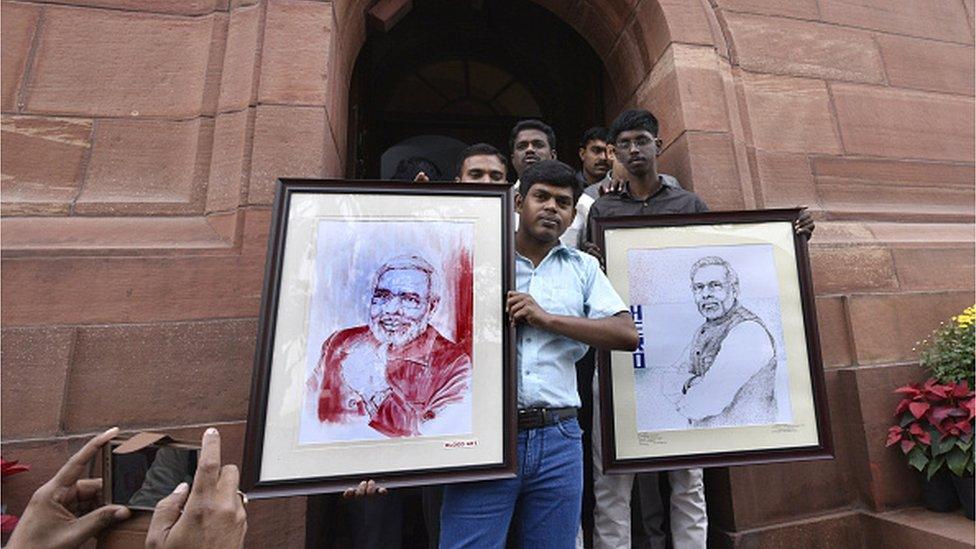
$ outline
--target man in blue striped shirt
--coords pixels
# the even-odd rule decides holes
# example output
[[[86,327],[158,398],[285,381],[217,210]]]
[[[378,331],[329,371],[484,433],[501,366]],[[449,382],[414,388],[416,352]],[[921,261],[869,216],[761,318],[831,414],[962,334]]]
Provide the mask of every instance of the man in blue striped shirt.
[[[526,548],[573,548],[580,519],[582,491],[582,432],[575,416],[581,401],[576,388],[575,364],[591,345],[600,349],[633,350],[637,345],[637,334],[631,315],[593,257],[561,244],[559,238],[572,222],[580,192],[573,169],[556,160],[542,160],[531,165],[522,173],[515,204],[520,223],[515,236],[517,290],[508,293],[507,310],[511,322],[517,327],[519,431],[518,436],[518,476],[512,479],[451,485],[444,490],[440,547],[502,547],[514,512],[519,514],[521,545]]]

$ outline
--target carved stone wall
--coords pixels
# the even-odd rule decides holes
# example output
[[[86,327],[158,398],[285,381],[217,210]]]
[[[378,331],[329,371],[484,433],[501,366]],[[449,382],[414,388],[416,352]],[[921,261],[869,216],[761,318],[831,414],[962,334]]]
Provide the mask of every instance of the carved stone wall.
[[[112,424],[127,430],[151,428],[195,436],[208,424],[221,427],[228,461],[240,459],[274,178],[339,176],[345,172],[349,78],[366,34],[366,0],[2,1],[2,233],[2,432],[4,457],[33,463],[32,471],[4,483],[4,502],[19,513],[31,492],[92,433]],[[538,2],[581,33],[605,63],[605,110],[611,118],[622,108],[639,105],[655,111],[662,122],[663,168],[700,193],[715,210],[808,205],[818,221],[811,247],[837,457],[834,461],[710,471],[709,503],[716,546],[785,545],[814,534],[846,544],[866,543],[856,510],[882,511],[918,502],[920,482],[882,441],[894,402],[891,388],[919,377],[913,343],[974,299],[973,0],[797,0],[543,0]],[[249,546],[297,546],[304,540],[303,500],[252,503]]]

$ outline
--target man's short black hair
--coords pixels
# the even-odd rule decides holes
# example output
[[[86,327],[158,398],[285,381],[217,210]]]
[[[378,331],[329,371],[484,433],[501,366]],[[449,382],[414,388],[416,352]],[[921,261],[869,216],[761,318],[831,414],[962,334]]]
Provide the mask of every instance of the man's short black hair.
[[[442,180],[442,175],[439,169],[433,161],[423,157],[415,156],[403,159],[396,166],[395,171],[391,179],[399,181],[413,181],[417,174],[421,172],[425,173],[431,181]]]
[[[463,179],[462,168],[464,161],[469,158],[475,156],[496,156],[506,168],[507,173],[507,159],[498,149],[491,145],[486,143],[476,143],[462,150],[459,155],[456,162],[456,174]]]
[[[559,187],[572,189],[574,204],[578,201],[582,192],[575,175],[575,170],[566,164],[557,160],[543,160],[532,164],[520,175],[519,193],[525,198],[532,186],[537,183],[544,183]]]
[[[607,142],[608,129],[601,127],[591,127],[583,133],[579,141],[579,148],[584,149],[592,141],[600,141]]]
[[[518,122],[513,128],[510,135],[509,150],[514,151],[515,142],[518,135],[521,131],[528,129],[532,129],[541,131],[546,135],[548,144],[551,149],[555,150],[556,146],[556,140],[555,133],[551,127],[540,120],[534,119],[526,119]]]
[[[623,112],[614,120],[610,127],[608,134],[608,142],[613,143],[622,132],[634,130],[645,130],[651,133],[654,137],[658,137],[658,131],[659,127],[657,119],[650,111],[642,109],[631,109]]]

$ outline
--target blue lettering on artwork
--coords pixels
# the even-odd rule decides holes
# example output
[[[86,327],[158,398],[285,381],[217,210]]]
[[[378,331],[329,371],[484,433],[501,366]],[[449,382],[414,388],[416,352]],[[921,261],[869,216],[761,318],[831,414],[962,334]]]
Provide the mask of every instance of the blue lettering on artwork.
[[[644,349],[644,333],[642,304],[630,305],[630,311],[634,321],[637,331],[639,340],[637,348],[632,354],[633,367],[636,369],[642,369],[646,367]]]

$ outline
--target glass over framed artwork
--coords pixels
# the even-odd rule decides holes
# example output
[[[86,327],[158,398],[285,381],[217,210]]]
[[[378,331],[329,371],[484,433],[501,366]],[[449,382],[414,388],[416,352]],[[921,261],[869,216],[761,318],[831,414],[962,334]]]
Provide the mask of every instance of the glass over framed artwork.
[[[607,472],[630,472],[832,458],[833,454],[806,238],[793,231],[800,209],[594,219],[595,243],[604,251],[608,277],[630,308],[641,337],[637,351],[602,353],[599,362],[603,463]]]
[[[242,488],[254,498],[341,491],[369,478],[391,487],[513,477],[515,472],[515,425],[513,335],[504,314],[504,292],[513,285],[512,192],[509,185],[292,180],[278,181],[272,217],[242,474]]]

